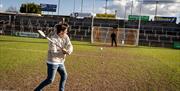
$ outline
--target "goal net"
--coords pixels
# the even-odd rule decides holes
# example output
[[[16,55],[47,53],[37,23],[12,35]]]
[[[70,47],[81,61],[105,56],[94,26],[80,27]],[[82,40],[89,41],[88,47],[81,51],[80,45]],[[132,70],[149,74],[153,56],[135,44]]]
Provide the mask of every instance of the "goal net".
[[[91,37],[92,37],[91,40],[93,40],[93,43],[99,43],[106,44],[110,45],[111,43],[111,35],[113,32],[113,30],[116,35],[116,40],[118,45],[134,45],[136,44],[137,36],[138,29],[126,28],[119,28],[105,27],[101,27],[95,26],[91,29],[93,29],[93,33]]]

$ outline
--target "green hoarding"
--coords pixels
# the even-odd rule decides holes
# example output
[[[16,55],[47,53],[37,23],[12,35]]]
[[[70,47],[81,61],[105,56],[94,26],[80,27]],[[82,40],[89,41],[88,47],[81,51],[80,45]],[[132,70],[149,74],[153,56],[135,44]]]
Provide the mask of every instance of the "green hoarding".
[[[139,20],[139,18],[140,16],[136,15],[129,15],[128,18],[128,20]],[[142,21],[149,21],[149,16],[141,16],[141,18]]]
[[[180,42],[174,42],[173,45],[174,48],[176,49],[180,49]]]

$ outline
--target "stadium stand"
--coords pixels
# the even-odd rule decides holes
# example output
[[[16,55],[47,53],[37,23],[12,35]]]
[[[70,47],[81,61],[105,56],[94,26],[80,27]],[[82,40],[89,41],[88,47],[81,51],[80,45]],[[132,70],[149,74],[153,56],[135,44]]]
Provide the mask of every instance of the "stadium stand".
[[[23,31],[28,32],[37,32],[38,29],[41,29],[48,34],[54,25],[58,23],[63,19],[61,18],[65,18],[66,19],[64,20],[70,24],[69,33],[71,39],[85,41],[90,41],[91,33],[92,18],[76,18],[68,16],[48,15],[30,15],[26,14],[8,13],[0,13],[0,32],[6,35],[13,35],[17,32]],[[145,21],[141,21],[141,25],[139,39],[139,45],[146,46],[168,47],[172,47],[174,42],[180,42],[180,23],[178,24],[169,22]],[[116,19],[103,19],[95,18],[94,21],[93,26],[103,27],[107,27],[128,28],[137,29],[138,27],[138,21],[127,21]],[[131,34],[129,34],[133,36],[126,36],[126,40],[132,40],[130,39],[136,35]]]

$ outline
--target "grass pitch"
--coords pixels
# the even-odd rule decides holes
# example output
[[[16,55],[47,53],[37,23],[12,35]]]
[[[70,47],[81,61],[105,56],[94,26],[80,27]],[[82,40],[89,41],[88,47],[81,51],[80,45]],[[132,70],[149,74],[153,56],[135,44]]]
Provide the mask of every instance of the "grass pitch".
[[[74,47],[74,51],[72,55],[68,56],[65,63],[68,74],[68,78],[65,91],[180,91],[180,50],[162,48],[146,47],[103,47],[103,50],[99,49],[103,46],[98,46],[85,42],[72,41]],[[28,38],[7,36],[0,36],[0,90],[30,91],[32,91],[40,82],[46,78],[46,58],[48,45],[47,40],[43,39]],[[54,83],[46,87],[44,91],[57,91],[60,77],[57,73]]]

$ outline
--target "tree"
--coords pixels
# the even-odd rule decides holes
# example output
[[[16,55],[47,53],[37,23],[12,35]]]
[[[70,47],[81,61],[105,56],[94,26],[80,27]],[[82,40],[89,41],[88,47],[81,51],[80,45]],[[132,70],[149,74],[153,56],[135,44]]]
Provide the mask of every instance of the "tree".
[[[25,4],[22,4],[20,8],[20,12],[23,13],[34,13],[41,14],[41,9],[40,5],[33,3],[29,3]]]

